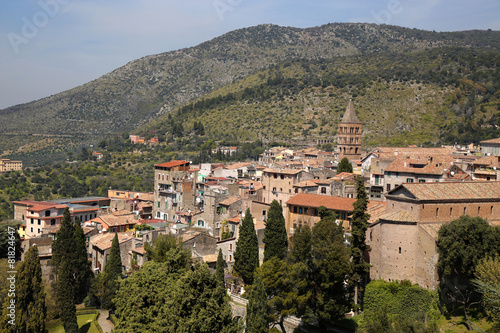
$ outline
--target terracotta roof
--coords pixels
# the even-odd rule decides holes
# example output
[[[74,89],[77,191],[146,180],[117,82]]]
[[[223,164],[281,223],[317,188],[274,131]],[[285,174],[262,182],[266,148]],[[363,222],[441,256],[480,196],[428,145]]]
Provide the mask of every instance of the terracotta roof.
[[[209,254],[211,255],[206,255],[202,256],[203,262],[210,263],[216,262],[218,259],[218,254]]]
[[[237,223],[239,223],[241,219],[241,214],[238,215],[238,216],[228,219],[228,222]]]
[[[239,201],[241,201],[241,198],[237,197],[231,197],[229,198],[228,198],[219,202],[220,205],[230,206],[231,205],[238,202]]]
[[[495,138],[493,139],[481,141],[480,140],[480,144],[496,143],[500,143],[500,138]]]
[[[63,209],[69,206],[66,206],[68,205],[41,201],[34,201],[26,200],[24,201],[14,201],[13,203],[20,205],[26,205],[31,210],[35,211],[39,211],[48,209],[52,208],[57,209]]]
[[[400,188],[403,187],[413,194],[417,200],[456,200],[479,199],[500,199],[500,182],[494,181],[488,181],[484,182],[438,182],[416,183],[406,183],[396,188],[388,193],[389,196]]]
[[[393,162],[386,167],[385,172],[401,172],[419,174],[427,174],[442,175],[445,169],[449,169],[454,161],[455,163],[455,158],[449,155],[437,155],[419,159],[407,158],[404,157],[395,159]]]
[[[357,123],[361,124],[361,123],[357,117],[355,112],[352,100],[349,100],[348,104],[346,108],[346,111],[341,121],[341,123]]]
[[[357,200],[353,198],[338,197],[322,195],[300,193],[290,199],[285,203],[288,205],[292,205],[319,208],[320,206],[324,206],[330,210],[349,211],[353,211],[353,203]]]
[[[419,223],[418,226],[433,238],[437,240],[438,236],[439,228],[440,230],[441,226],[445,224],[444,222],[435,222],[433,223]]]
[[[226,166],[226,169],[231,170],[233,170],[245,167],[250,165],[253,163],[247,162],[238,162],[240,163],[236,163]]]
[[[371,205],[368,205],[366,213],[370,215],[369,224],[374,223],[378,221],[380,217],[386,213],[386,201],[378,201],[380,202],[374,201],[370,201]]]
[[[401,210],[384,214],[379,217],[379,220],[391,221],[402,222],[417,222],[415,218],[410,214],[408,212]]]
[[[473,162],[474,165],[478,165],[492,167],[499,167],[499,164],[500,156],[495,156],[491,155],[493,156],[488,156],[478,159]]]
[[[306,180],[302,181],[293,185],[293,187],[317,187],[318,185],[316,181],[314,180]]]
[[[94,238],[90,240],[90,244],[102,250],[105,250],[111,247],[113,238],[114,238],[115,234],[115,233],[106,233],[99,235]],[[122,233],[116,233],[118,235],[118,240],[119,244],[123,244],[122,243],[133,239],[132,232],[124,232]]]
[[[295,174],[299,173],[304,170],[296,169],[275,169],[267,168],[263,170],[265,171],[263,172],[271,173],[288,174],[294,175]]]
[[[155,165],[155,167],[167,167],[167,168],[179,166],[187,164],[189,165],[190,162],[189,161],[181,160],[175,160],[173,161],[172,161],[160,164]]]
[[[193,239],[201,234],[200,232],[190,232],[192,233],[188,233],[182,234],[182,241],[185,242],[189,240]]]
[[[131,211],[127,210],[119,210],[115,211],[111,211],[113,212],[111,214],[114,216],[119,216],[132,215],[129,217],[133,218],[133,213]]]
[[[123,226],[131,224],[137,224],[137,220],[135,220],[133,214],[118,216],[110,215],[103,215],[91,220],[97,223],[105,224],[109,227]]]
[[[138,253],[142,255],[146,254],[146,251],[143,245],[142,247],[138,247],[134,249],[132,249],[132,252],[134,252]]]

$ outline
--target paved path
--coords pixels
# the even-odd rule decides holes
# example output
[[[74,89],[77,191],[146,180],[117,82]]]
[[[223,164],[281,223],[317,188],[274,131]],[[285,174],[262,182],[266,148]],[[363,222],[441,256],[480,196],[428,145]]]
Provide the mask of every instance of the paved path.
[[[108,319],[109,315],[109,310],[101,310],[103,309],[99,310],[99,316],[97,321],[104,333],[109,333],[113,330],[114,326],[112,322]]]

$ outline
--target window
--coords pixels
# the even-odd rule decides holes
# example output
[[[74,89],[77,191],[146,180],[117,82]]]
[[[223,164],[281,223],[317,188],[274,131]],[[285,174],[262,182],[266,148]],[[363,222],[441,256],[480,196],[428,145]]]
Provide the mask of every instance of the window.
[[[439,212],[439,208],[436,208],[436,218],[438,216]]]
[[[413,181],[413,178],[407,178],[406,181],[408,183],[413,183],[414,179]]]
[[[399,247],[399,254],[401,254],[401,251],[402,253],[401,247]]]
[[[30,229],[33,234],[33,227],[30,228]]]
[[[160,208],[160,202],[158,202],[158,208]]]
[[[51,226],[56,225],[56,219],[52,219],[51,218],[50,223]]]
[[[41,229],[39,227],[37,230],[38,235],[39,234],[41,233]]]
[[[302,214],[303,210],[302,207],[299,207],[299,214]]]
[[[490,214],[493,215],[493,206],[491,206],[490,209]]]
[[[391,184],[387,184],[386,187],[387,192],[389,192],[391,189]]]
[[[308,208],[305,208],[304,210],[304,214],[308,214]]]
[[[262,214],[265,218],[267,211],[265,210],[263,210],[262,213]]]
[[[229,244],[229,250],[232,251],[232,244]]]
[[[293,213],[297,213],[297,206],[294,206],[293,209]]]
[[[326,187],[321,187],[321,194],[326,194]]]
[[[38,225],[41,225],[41,219],[38,219],[37,222]]]
[[[231,263],[232,259],[232,255],[229,255],[229,260]]]
[[[45,211],[45,216],[48,217],[50,216],[50,210],[46,210],[48,211]]]
[[[480,216],[480,207],[478,207],[478,216]]]
[[[30,218],[30,223],[33,224],[34,224],[34,219],[32,218]]]
[[[424,179],[419,179],[419,183],[424,183],[427,181]]]
[[[450,208],[450,215],[451,217],[453,213],[453,209],[451,206]]]
[[[466,215],[466,207],[464,207],[463,212],[464,215]]]

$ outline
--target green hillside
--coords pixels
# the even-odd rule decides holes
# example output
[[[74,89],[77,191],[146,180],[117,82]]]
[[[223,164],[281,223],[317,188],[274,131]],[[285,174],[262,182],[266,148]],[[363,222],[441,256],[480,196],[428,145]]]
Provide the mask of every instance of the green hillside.
[[[385,25],[350,23],[335,23],[306,29],[265,25],[236,30],[194,47],[148,56],[134,61],[82,86],[36,101],[0,110],[0,150],[5,158],[20,158],[33,164],[44,163],[53,158],[60,159],[67,150],[76,150],[83,145],[89,146],[109,137],[131,132],[168,114],[186,129],[194,125],[195,115],[191,112],[178,118],[177,109],[201,99],[213,104],[212,97],[221,96],[216,108],[207,104],[199,121],[207,125],[207,134],[214,137],[254,138],[262,136],[266,139],[324,135],[334,136],[334,125],[349,98],[353,97],[367,126],[367,142],[389,137],[400,131],[418,132],[419,127],[428,132],[428,124],[419,126],[417,114],[425,120],[423,109],[427,110],[431,119],[438,108],[445,108],[445,96],[457,83],[447,79],[451,74],[457,80],[468,71],[477,72],[475,63],[467,64],[467,57],[482,56],[486,51],[492,63],[479,64],[488,72],[497,71],[495,54],[500,48],[500,31],[433,32]],[[462,61],[441,53],[449,46],[471,51]],[[438,124],[433,122],[431,134],[418,134],[420,142],[437,142],[435,134],[446,132],[435,128]],[[380,127],[380,118],[390,122],[394,108],[401,108],[395,128]],[[484,105],[485,120],[491,116],[496,102],[494,98],[491,105]],[[489,89],[485,78],[473,76],[469,78]],[[464,112],[460,103],[449,117],[461,116]],[[232,109],[242,110],[237,116],[226,117]],[[168,136],[170,132],[182,133],[177,125],[175,130],[162,129]],[[408,101],[405,96],[415,96],[415,103]],[[217,113],[224,115],[222,123]],[[372,120],[371,113],[379,114]],[[167,124],[163,118],[158,123]],[[447,61],[455,64],[448,67]]]
[[[500,53],[496,50],[478,51],[466,48],[452,48],[448,47],[403,54],[392,53],[339,57],[329,60],[305,60],[287,61],[249,76],[209,94],[204,98],[189,104],[139,129],[137,133],[144,134],[153,131],[170,142],[180,138],[195,137],[195,125],[202,123],[206,138],[244,141],[260,139],[266,141],[301,142],[335,138],[337,125],[343,114],[348,101],[352,97],[359,119],[364,123],[364,141],[366,146],[415,144],[422,145],[434,145],[448,143],[477,141],[500,135],[495,125],[499,125],[500,76],[497,66],[500,60]]]

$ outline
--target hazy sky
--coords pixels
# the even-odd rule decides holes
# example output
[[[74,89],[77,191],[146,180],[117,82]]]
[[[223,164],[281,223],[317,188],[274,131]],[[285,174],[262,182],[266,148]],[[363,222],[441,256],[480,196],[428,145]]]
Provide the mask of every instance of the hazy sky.
[[[141,0],[0,0],[0,109],[51,95],[77,86],[97,78],[133,60],[144,56],[193,46],[235,29],[266,23],[305,28],[335,22],[359,22],[382,23],[429,30],[450,31],[477,29],[487,29],[500,30],[500,0],[353,0],[349,1],[321,0]]]

